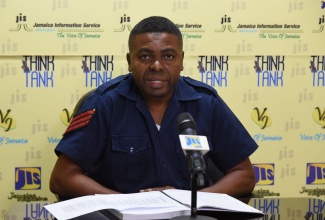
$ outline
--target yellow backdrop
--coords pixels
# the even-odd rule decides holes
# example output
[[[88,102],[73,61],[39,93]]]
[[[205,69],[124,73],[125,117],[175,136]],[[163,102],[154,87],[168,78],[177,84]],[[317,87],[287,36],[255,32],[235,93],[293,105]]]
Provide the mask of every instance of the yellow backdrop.
[[[127,73],[126,57],[128,32],[137,22],[147,16],[160,15],[168,17],[178,25],[183,34],[185,57],[185,68],[182,74],[202,81],[214,87],[238,116],[260,147],[251,158],[256,174],[256,185],[255,192],[263,196],[304,197],[324,197],[325,193],[325,60],[324,27],[325,5],[323,1],[313,0],[275,0],[271,1],[251,0],[169,0],[165,1],[139,0],[101,0],[85,1],[69,0],[35,1],[1,0],[0,5],[0,203],[0,215],[3,219],[11,211],[7,219],[26,217],[51,218],[42,208],[42,204],[55,201],[55,197],[48,189],[49,179],[56,157],[53,151],[69,122],[75,104],[82,94],[119,75]]]

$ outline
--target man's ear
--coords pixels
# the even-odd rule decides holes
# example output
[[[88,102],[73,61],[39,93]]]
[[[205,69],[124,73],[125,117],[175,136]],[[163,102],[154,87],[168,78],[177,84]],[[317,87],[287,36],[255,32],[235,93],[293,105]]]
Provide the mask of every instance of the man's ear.
[[[131,66],[131,62],[130,53],[128,53],[127,52],[126,57],[128,64],[128,71],[131,72],[132,72]]]
[[[181,71],[185,70],[184,69],[183,60],[184,62],[184,50],[182,53],[182,62]]]

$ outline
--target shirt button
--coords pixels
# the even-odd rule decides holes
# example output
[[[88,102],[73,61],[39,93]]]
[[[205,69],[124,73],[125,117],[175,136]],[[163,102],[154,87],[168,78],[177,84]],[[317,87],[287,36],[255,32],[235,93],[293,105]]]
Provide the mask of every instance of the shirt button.
[[[167,168],[167,165],[165,164],[161,165],[164,167],[162,168]]]

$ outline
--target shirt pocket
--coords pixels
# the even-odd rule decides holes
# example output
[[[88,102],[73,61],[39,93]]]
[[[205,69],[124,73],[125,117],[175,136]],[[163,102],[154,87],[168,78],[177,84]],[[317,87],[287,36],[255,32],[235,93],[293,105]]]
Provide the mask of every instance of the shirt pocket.
[[[122,181],[132,183],[136,183],[144,181],[146,177],[154,166],[152,162],[153,154],[152,156],[151,144],[149,136],[150,135],[145,134],[141,135],[112,135],[112,152],[113,150],[115,164],[119,166],[119,172],[118,176],[122,177]]]

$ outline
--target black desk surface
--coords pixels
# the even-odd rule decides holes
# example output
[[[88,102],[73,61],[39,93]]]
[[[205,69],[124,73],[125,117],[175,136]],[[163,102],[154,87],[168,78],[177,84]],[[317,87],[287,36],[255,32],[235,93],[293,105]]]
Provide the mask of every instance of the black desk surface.
[[[254,218],[253,216],[245,215],[239,213],[235,214],[229,213],[219,213],[211,214],[220,220],[250,219],[273,220],[308,220],[325,220],[325,201],[317,198],[290,198],[272,197],[267,198],[253,198],[244,200],[245,203],[261,211],[265,214],[263,218]],[[204,213],[210,215],[211,211],[210,213]]]
[[[206,211],[202,212],[198,211],[198,215],[204,215],[211,216],[219,220],[247,220],[251,219],[272,220],[325,220],[325,200],[322,200],[315,197],[309,198],[292,198],[272,197],[267,198],[261,198],[239,199],[247,204],[265,213],[265,216],[261,218],[257,218],[254,216],[249,215],[245,215],[241,213],[217,212],[210,212]],[[108,209],[102,211],[96,212],[76,218],[74,218],[75,220],[98,219],[105,219],[114,220],[116,218],[110,217]],[[197,220],[201,220],[198,217]]]

